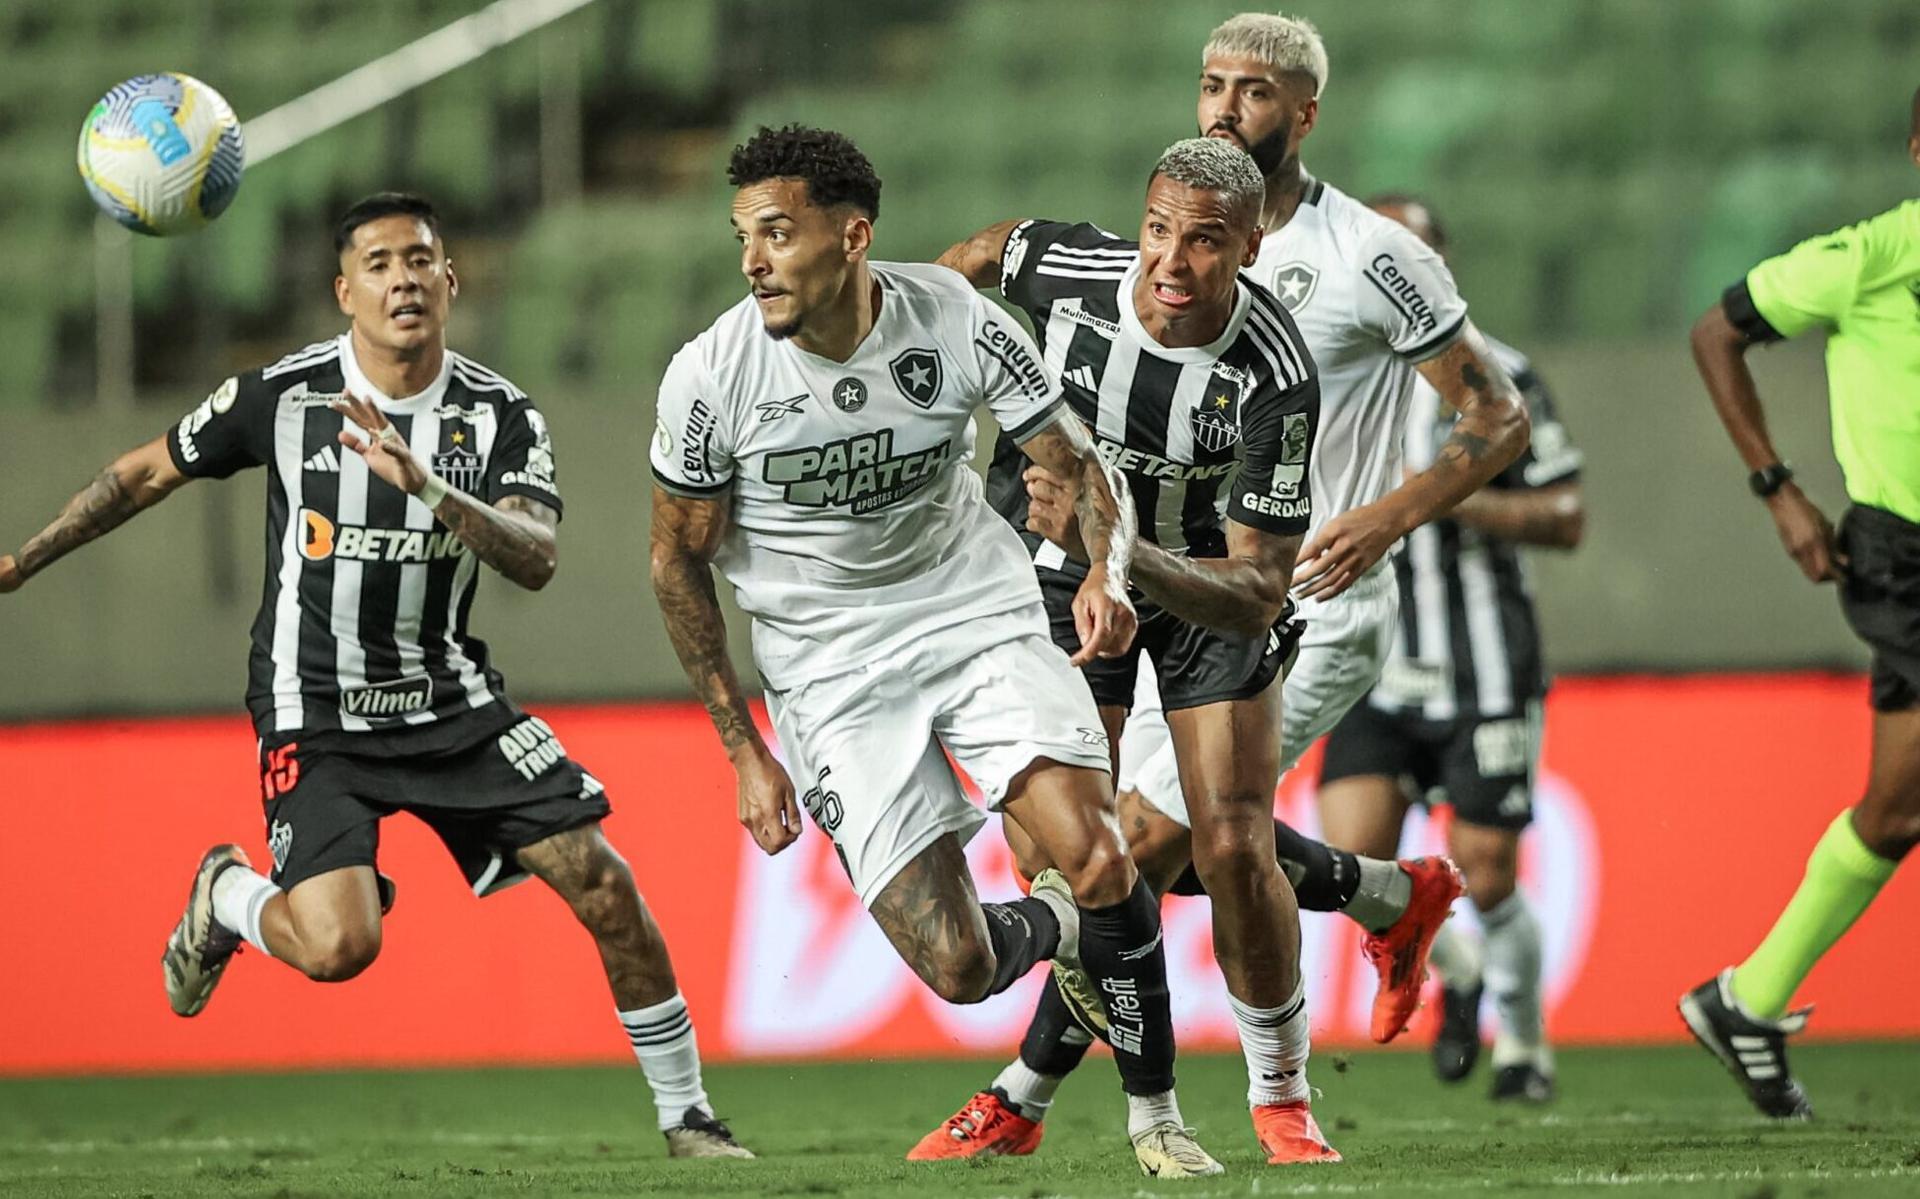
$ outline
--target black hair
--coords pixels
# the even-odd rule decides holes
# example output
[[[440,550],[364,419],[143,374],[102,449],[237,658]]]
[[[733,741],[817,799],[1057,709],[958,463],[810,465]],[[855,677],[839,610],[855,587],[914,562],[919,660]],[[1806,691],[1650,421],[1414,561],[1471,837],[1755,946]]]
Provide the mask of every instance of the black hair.
[[[1418,206],[1426,215],[1434,249],[1443,251],[1447,248],[1448,240],[1445,229],[1436,210],[1430,202],[1417,194],[1400,192],[1385,192],[1373,195],[1365,201],[1368,207],[1375,208],[1390,206],[1405,208]]]
[[[794,124],[776,130],[762,125],[746,143],[734,147],[728,164],[728,180],[737,188],[771,179],[792,178],[806,182],[810,202],[822,207],[850,204],[871,219],[877,218],[881,182],[867,157],[843,134]]]
[[[439,234],[439,217],[431,202],[416,194],[389,191],[370,195],[353,204],[339,219],[334,232],[334,248],[336,257],[349,247],[358,228],[373,221],[389,216],[400,215],[412,217],[424,222],[438,240]]]

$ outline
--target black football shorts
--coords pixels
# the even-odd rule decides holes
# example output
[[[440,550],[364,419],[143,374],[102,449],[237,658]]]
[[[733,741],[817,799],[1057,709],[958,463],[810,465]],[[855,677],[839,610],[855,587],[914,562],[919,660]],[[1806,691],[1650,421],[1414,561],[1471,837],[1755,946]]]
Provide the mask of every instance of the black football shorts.
[[[1848,562],[1840,590],[1842,610],[1854,631],[1871,648],[1871,706],[1879,711],[1900,711],[1920,703],[1920,526],[1880,509],[1855,505],[1844,516],[1837,540]]]
[[[1243,639],[1193,624],[1135,597],[1138,630],[1131,649],[1120,657],[1092,661],[1081,669],[1098,705],[1132,709],[1141,654],[1149,656],[1156,671],[1164,710],[1171,711],[1258,696],[1278,678],[1297,647],[1305,625],[1288,610],[1269,632],[1257,638]],[[1082,579],[1049,568],[1037,568],[1053,641],[1070,655],[1081,648],[1071,606]]]
[[[528,877],[517,861],[517,851],[553,835],[596,822],[611,812],[601,784],[568,757],[544,720],[525,715],[499,733],[452,753],[414,756],[373,756],[341,751],[338,735],[324,744],[302,744],[298,735],[261,744],[261,773],[274,883],[287,890],[307,879],[343,867],[376,865],[379,820],[399,812],[409,812],[430,826],[446,846],[475,894],[484,896]]]
[[[1453,721],[1436,722],[1405,714],[1382,712],[1363,699],[1348,711],[1327,737],[1320,775],[1321,786],[1353,776],[1382,775],[1397,779],[1416,802],[1451,804],[1458,819],[1471,824],[1518,831],[1532,822],[1534,773],[1539,749],[1540,703],[1530,702],[1525,713],[1488,719],[1475,716]]]

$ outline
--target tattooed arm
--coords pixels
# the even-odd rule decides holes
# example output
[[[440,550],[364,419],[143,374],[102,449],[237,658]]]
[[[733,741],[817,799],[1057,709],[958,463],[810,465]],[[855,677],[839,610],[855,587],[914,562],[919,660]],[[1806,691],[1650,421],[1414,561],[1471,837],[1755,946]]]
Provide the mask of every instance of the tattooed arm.
[[[799,810],[790,776],[772,754],[753,721],[729,653],[711,565],[725,532],[730,498],[700,499],[674,495],[655,485],[649,552],[651,580],[669,636],[689,681],[705,706],[737,773],[738,817],[766,853],[775,854],[797,840],[801,831]]]
[[[1037,464],[1029,473],[1040,472],[1052,479],[1076,480],[1072,508],[1083,549],[1092,565],[1072,605],[1082,648],[1071,659],[1076,668],[1097,657],[1114,657],[1126,652],[1132,643],[1136,622],[1127,591],[1137,534],[1137,518],[1124,475],[1107,465],[1078,416],[1063,410],[1058,418],[1022,442],[1020,449]]]
[[[435,481],[375,405],[352,395],[329,405],[363,431],[365,439],[343,430],[338,439],[342,445],[360,454],[373,474],[401,490],[431,502],[432,513],[482,561],[522,587],[538,591],[550,581],[557,568],[557,512],[549,506],[527,497],[507,496],[495,505],[439,482],[435,498],[423,494]]]
[[[1014,219],[999,222],[950,247],[940,255],[936,262],[959,272],[977,288],[999,288],[1002,277],[1002,259],[1010,233],[1022,221]]]
[[[101,471],[88,486],[72,498],[53,522],[23,545],[16,554],[0,555],[0,594],[14,591],[52,562],[113,530],[137,513],[160,501],[189,479],[174,466],[163,436],[122,455]]]
[[[1400,487],[1375,502],[1337,515],[1324,524],[1303,549],[1293,578],[1300,596],[1329,598],[1346,590],[1384,556],[1394,543],[1421,524],[1445,514],[1515,460],[1527,447],[1529,422],[1524,400],[1470,321],[1451,345],[1416,368],[1460,416],[1431,467],[1408,478]]]
[[[456,489],[450,489],[433,510],[436,518],[460,539],[478,559],[526,589],[538,591],[551,580],[557,568],[557,527],[559,515],[552,507],[524,495],[507,495],[492,505]]]
[[[1290,573],[1303,537],[1270,533],[1230,519],[1227,523],[1227,556],[1223,558],[1194,558],[1173,554],[1155,545],[1143,543],[1135,564],[1136,582],[1151,599],[1176,616],[1202,626],[1248,637],[1262,636],[1278,621],[1286,606]]]

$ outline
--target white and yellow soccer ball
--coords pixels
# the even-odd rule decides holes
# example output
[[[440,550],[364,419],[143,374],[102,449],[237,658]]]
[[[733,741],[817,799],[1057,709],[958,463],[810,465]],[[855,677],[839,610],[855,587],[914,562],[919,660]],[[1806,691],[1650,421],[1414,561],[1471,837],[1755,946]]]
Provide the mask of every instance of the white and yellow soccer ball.
[[[136,76],[110,89],[89,114],[79,137],[78,169],[97,207],[122,225],[142,234],[168,236],[190,231],[217,217],[233,201],[241,182],[245,155],[240,123],[225,99],[207,84],[180,72]]]

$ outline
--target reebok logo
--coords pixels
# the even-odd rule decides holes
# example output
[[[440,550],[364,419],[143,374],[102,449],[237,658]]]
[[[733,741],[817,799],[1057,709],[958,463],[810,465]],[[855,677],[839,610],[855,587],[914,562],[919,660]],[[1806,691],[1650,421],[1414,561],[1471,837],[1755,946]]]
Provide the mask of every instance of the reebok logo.
[[[1156,930],[1155,936],[1146,944],[1135,949],[1123,950],[1118,954],[1122,961],[1138,961],[1153,953],[1161,944],[1163,936],[1163,930]]]
[[[327,445],[303,462],[303,470],[324,473],[339,473],[341,468],[336,445]]]

